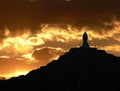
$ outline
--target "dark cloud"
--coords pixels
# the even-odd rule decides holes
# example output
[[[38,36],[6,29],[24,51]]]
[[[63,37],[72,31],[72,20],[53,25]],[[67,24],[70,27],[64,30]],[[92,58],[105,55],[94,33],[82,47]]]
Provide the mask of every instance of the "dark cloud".
[[[68,42],[66,42],[62,43],[64,42],[51,41],[47,41],[45,45],[49,47],[49,46],[52,47],[58,47],[62,48],[66,50],[68,50],[73,47],[78,46],[80,46],[82,43],[82,41],[77,39],[75,39]]]
[[[105,31],[106,32],[111,31],[115,28],[115,25],[113,24],[104,24],[105,21],[99,21],[97,22],[96,20],[96,22],[89,24],[86,25],[86,26],[88,30],[92,30],[98,33],[103,35]],[[111,21],[113,20],[109,21],[109,23],[113,22]]]
[[[80,24],[82,25],[94,23],[94,21],[104,19],[106,20],[108,17],[112,17],[114,15],[118,15],[119,17],[120,13],[119,11],[120,9],[120,5],[119,7],[120,1],[118,0],[79,0],[72,0],[69,2],[64,1],[66,0],[37,0],[33,2],[30,2],[30,0],[1,0],[0,7],[0,17],[1,23],[0,21],[0,26],[3,27],[7,26],[13,28],[18,28],[27,27],[36,28],[42,23],[60,23],[64,24],[68,23],[75,24]]]
[[[103,39],[94,38],[90,41],[89,41],[91,46],[98,46],[102,47],[109,46],[120,45],[120,42],[116,40],[112,37],[108,37]]]
[[[35,57],[36,60],[42,61],[46,63],[49,63],[47,62],[51,61],[59,55],[60,55],[66,52],[60,48],[49,47],[45,47],[38,50],[35,50],[32,55],[34,57]]]
[[[38,60],[44,61],[48,61],[50,57],[51,59],[52,55],[52,53],[51,55],[48,48],[42,48],[44,49],[34,51],[33,56],[34,57]]]

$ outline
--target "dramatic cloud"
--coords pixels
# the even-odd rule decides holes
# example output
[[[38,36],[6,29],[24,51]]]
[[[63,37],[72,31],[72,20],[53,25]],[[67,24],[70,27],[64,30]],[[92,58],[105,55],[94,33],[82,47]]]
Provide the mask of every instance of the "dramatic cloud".
[[[45,47],[43,48],[34,50],[33,54],[32,55],[34,58],[35,56],[35,59],[40,61],[40,60],[44,62],[45,62],[45,64],[53,60],[54,59],[56,59],[60,56],[58,55],[63,55],[65,52],[66,51],[60,48],[46,47],[48,48]],[[47,61],[47,62],[46,63],[46,61]]]
[[[89,37],[89,41],[88,41],[91,47],[96,47],[99,49],[105,50],[109,53],[111,53],[115,55],[120,56],[120,20],[120,1],[118,0],[63,0],[1,0],[0,5],[0,70],[0,76],[3,76],[2,73],[5,73],[9,75],[9,73],[13,73],[17,70],[28,71],[39,67],[45,65],[51,61],[56,59],[61,55],[63,54],[71,48],[74,47],[80,47],[82,44],[82,34],[86,31]]]
[[[53,24],[78,24],[82,25],[89,24],[95,24],[96,21],[107,20],[111,17],[115,15],[119,18],[120,14],[119,10],[120,10],[119,4],[120,6],[120,1],[118,0],[72,0],[68,2],[65,0],[1,0],[0,7],[0,20],[1,20],[0,24],[0,28],[4,28],[6,26],[12,29],[28,27],[34,29],[38,28],[41,23],[46,23]],[[33,2],[30,2],[31,1]]]
[[[23,73],[27,72],[31,70],[39,67],[45,65],[51,61],[56,59],[61,55],[62,55],[66,52],[71,48],[76,47],[80,47],[82,44],[82,36],[85,31],[88,33],[89,41],[88,41],[91,47],[95,47],[99,49],[105,50],[109,53],[119,56],[120,56],[120,31],[120,21],[115,19],[112,20],[108,22],[98,22],[104,25],[104,27],[102,26],[98,26],[98,29],[100,31],[95,30],[94,26],[96,26],[97,27],[96,25],[92,26],[87,26],[81,27],[73,25],[46,24],[42,24],[38,29],[33,32],[29,29],[24,29],[20,31],[18,30],[14,31],[10,31],[7,27],[4,31],[3,34],[4,37],[1,38],[0,47],[0,68],[5,70],[0,70],[1,76],[3,76],[2,73],[6,72],[7,75],[11,75],[8,73],[13,73],[17,70],[17,73],[19,73],[18,70],[21,70],[21,68],[24,72]],[[113,26],[109,28],[108,27],[108,26]],[[25,69],[27,70],[24,71],[24,69]],[[11,70],[14,69],[16,70]]]

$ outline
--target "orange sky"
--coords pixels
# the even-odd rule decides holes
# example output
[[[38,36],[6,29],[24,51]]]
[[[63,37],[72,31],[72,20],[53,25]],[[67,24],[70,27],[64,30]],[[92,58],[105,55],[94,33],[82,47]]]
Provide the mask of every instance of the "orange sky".
[[[0,74],[1,76],[5,76],[18,75],[18,73],[24,74],[24,73],[40,67],[41,66],[45,65],[51,61],[58,58],[58,57],[68,51],[70,48],[80,46],[82,45],[82,34],[86,31],[87,31],[89,38],[89,43],[91,47],[95,47],[99,49],[103,49],[107,51],[109,53],[111,53],[117,56],[119,56],[120,54],[120,36],[119,38],[120,30],[119,32],[120,26],[120,21],[114,20],[110,21],[112,22],[106,22],[102,23],[106,26],[108,25],[112,25],[114,27],[106,31],[104,30],[106,29],[101,27],[102,30],[98,32],[86,26],[82,27],[75,27],[71,25],[62,26],[60,25],[56,25],[42,24],[40,29],[38,29],[36,33],[32,33],[31,30],[27,29],[21,30],[16,30],[13,35],[7,27],[4,31],[4,34],[5,38],[2,38],[0,45]]]
[[[120,56],[120,22],[119,18],[120,16],[120,5],[119,7],[120,1],[118,0],[99,0],[101,1],[93,0],[50,0],[1,0],[0,3],[0,76],[8,78],[13,76],[17,76],[21,74],[25,75],[24,74],[32,70],[40,67],[41,66],[45,65],[53,60],[57,59],[60,55],[64,54],[67,51],[72,47],[81,46],[82,44],[82,34],[86,31],[88,35],[89,39],[89,43],[91,47],[95,47],[99,49],[103,49],[107,51],[109,53],[113,54],[117,56]]]

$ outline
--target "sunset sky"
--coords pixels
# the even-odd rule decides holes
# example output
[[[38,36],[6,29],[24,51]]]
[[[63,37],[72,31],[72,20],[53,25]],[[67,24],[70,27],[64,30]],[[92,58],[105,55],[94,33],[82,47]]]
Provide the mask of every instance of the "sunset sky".
[[[53,60],[57,59],[60,56],[58,55],[62,55],[66,52],[71,48],[78,47],[82,45],[82,34],[86,31],[88,35],[89,39],[89,43],[91,47],[95,47],[99,49],[105,50],[109,53],[118,56],[120,56],[120,0],[0,0],[0,77],[4,77],[8,78],[13,76],[17,76],[23,74],[25,74],[30,71],[38,68],[41,66],[45,65]]]

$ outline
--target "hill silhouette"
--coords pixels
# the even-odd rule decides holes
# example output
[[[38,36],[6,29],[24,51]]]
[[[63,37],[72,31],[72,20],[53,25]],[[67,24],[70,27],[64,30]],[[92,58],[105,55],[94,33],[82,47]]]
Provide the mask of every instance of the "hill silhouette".
[[[86,91],[90,90],[95,91],[116,91],[120,90],[120,77],[119,73],[120,69],[120,58],[115,56],[111,54],[106,53],[104,50],[98,50],[95,48],[85,48],[79,47],[81,48],[74,48],[70,49],[70,51],[59,57],[59,59],[51,62],[45,66],[39,68],[30,72],[25,76],[21,76],[4,81],[0,81],[0,86],[2,90],[0,91],[17,90],[25,90],[44,91]]]
[[[99,50],[95,48],[90,48],[88,42],[87,43],[88,37],[86,33],[84,33],[83,38],[83,44],[81,47],[77,48],[72,48],[66,53],[58,58],[58,60],[54,60],[46,65],[46,66],[41,67],[28,73],[27,75],[9,79],[9,80],[2,81],[1,79],[0,84],[0,91],[6,91],[10,90],[15,91],[19,90],[23,91],[27,90],[28,91],[30,90],[35,91],[119,91],[120,89],[120,73],[119,75],[120,69],[120,57],[117,57],[111,54],[106,53],[104,50]]]

